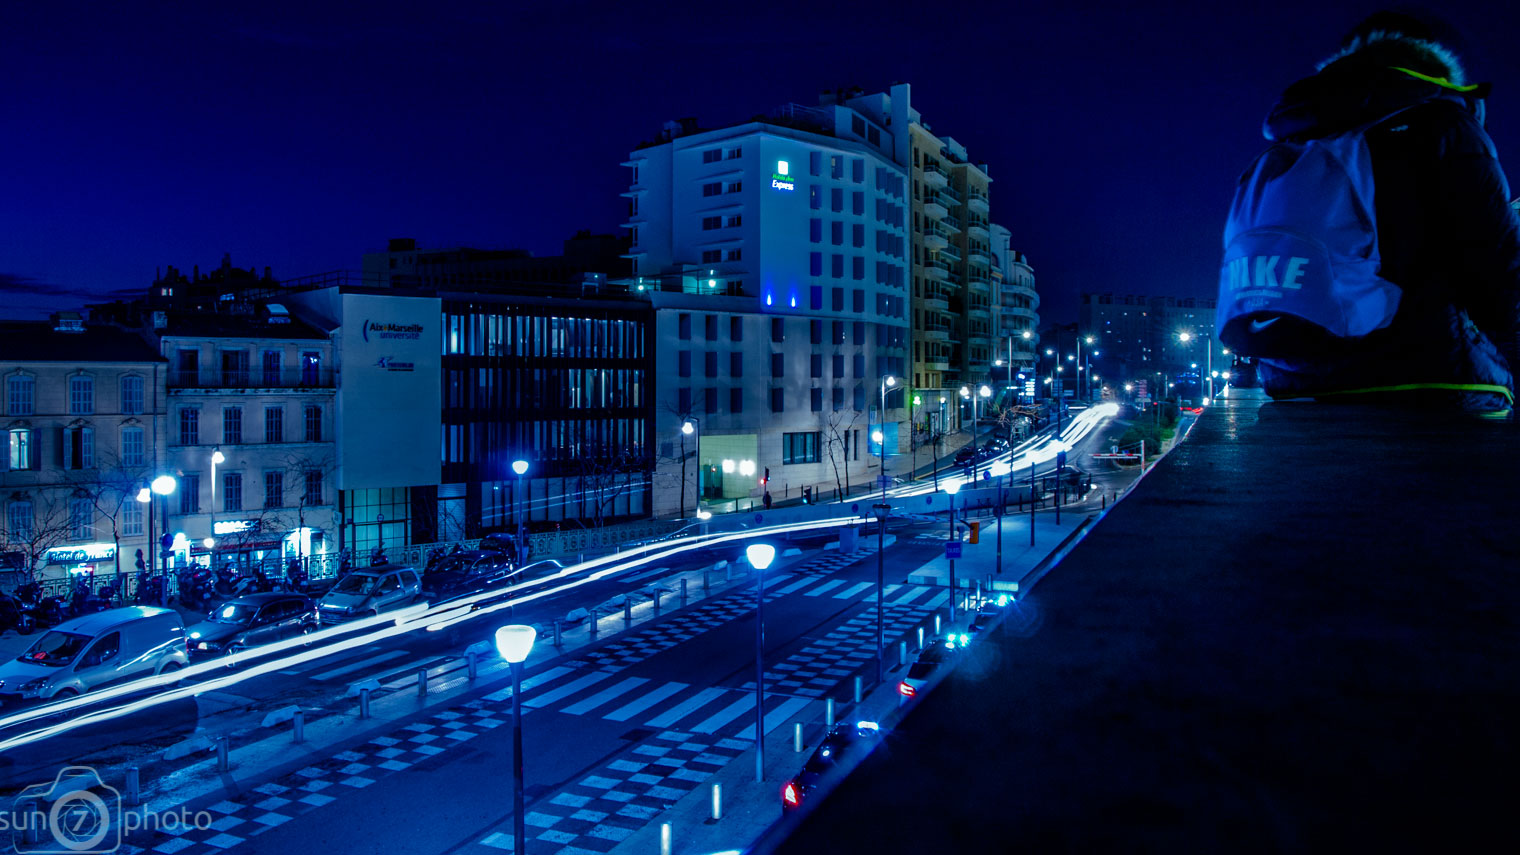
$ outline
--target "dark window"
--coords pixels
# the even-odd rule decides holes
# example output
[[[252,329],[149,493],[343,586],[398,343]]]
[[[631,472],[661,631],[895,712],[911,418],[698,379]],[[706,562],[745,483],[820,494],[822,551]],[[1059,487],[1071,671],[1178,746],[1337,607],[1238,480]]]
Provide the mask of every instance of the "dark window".
[[[783,433],[783,464],[815,463],[819,461],[819,434],[815,432],[804,432],[800,433]]]
[[[704,362],[705,376],[710,378],[718,376],[718,353],[714,351],[707,351],[704,355]]]
[[[771,375],[776,378],[780,378],[784,376],[785,357],[783,353],[773,352],[771,355]]]
[[[320,405],[304,405],[304,426],[305,442],[322,442],[322,409]]]
[[[743,319],[737,315],[730,318],[730,340],[734,342],[741,342],[743,339]]]
[[[822,412],[822,388],[814,388],[810,390],[810,402],[811,412]]]
[[[854,280],[863,280],[865,277],[865,262],[864,257],[856,256],[852,258],[852,275]]]
[[[187,407],[180,410],[180,445],[191,446],[199,444],[198,433],[198,416],[200,412],[196,409]]]
[[[810,339],[812,344],[822,344],[823,331],[822,320],[812,319],[809,321],[810,333]]]
[[[810,309],[815,310],[821,310],[823,305],[823,293],[822,286],[814,285],[810,287],[809,301]]]
[[[269,443],[278,443],[283,442],[283,407],[277,406],[266,406],[265,411],[265,441]]]
[[[731,413],[737,414],[742,413],[743,407],[743,391],[742,387],[732,387],[729,391],[729,408]]]
[[[809,236],[811,243],[820,243],[822,240],[822,220],[818,218],[810,218]]]
[[[784,340],[784,321],[780,318],[773,318],[771,322],[771,332],[773,343],[782,343]]]
[[[844,256],[840,254],[833,254],[831,258],[831,273],[833,278],[839,279],[844,277]]]
[[[302,504],[308,506],[318,506],[323,504],[323,472],[316,470],[306,471]]]
[[[704,197],[708,197],[718,195],[722,193],[722,182],[704,183],[702,190]]]
[[[281,382],[282,352],[277,350],[267,350],[262,353],[263,385],[270,387],[279,386]]]
[[[865,228],[863,224],[854,224],[852,227],[852,245],[857,248],[863,248],[865,245]]]
[[[844,405],[844,391],[842,387],[836,386],[832,390],[832,408],[836,411],[842,410]]]
[[[852,213],[856,215],[863,215],[865,212],[865,206],[864,193],[860,191],[855,191],[852,195]]]
[[[810,265],[810,275],[815,276],[821,276],[823,271],[823,257],[822,253],[816,252],[812,252],[809,257]]]
[[[242,412],[241,407],[225,407],[223,413],[223,428],[224,426],[222,445],[236,445],[242,443],[242,422],[241,418]]]
[[[809,198],[810,208],[816,210],[821,209],[821,203],[822,199],[821,188],[816,185],[810,185],[809,190]]]
[[[836,312],[844,311],[844,289],[837,287],[831,288],[832,306],[832,310]]]
[[[845,358],[843,354],[834,354],[831,361],[832,365],[832,372],[833,376],[836,380],[844,376],[845,366]]]
[[[813,378],[821,378],[823,375],[823,358],[821,354],[815,353],[810,355],[810,376]]]
[[[841,321],[832,321],[832,333],[831,344],[841,345],[845,343],[845,322]]]
[[[834,221],[830,223],[831,231],[831,243],[836,246],[842,245],[844,241],[844,223],[840,221]]]
[[[843,190],[840,188],[831,188],[831,210],[834,212],[843,212],[844,206],[844,201]]]
[[[180,477],[178,486],[176,490],[180,498],[180,514],[186,514],[199,513],[199,473],[184,473]]]
[[[717,413],[718,390],[713,387],[708,387],[704,389],[704,408],[706,413],[713,414]]]
[[[743,374],[743,355],[741,351],[734,351],[730,353],[730,375],[735,378],[740,378]]]
[[[279,508],[283,507],[284,496],[283,471],[271,471],[265,473],[265,487],[264,508]]]
[[[690,387],[680,387],[678,391],[677,409],[679,414],[689,414],[691,410],[692,394]]]
[[[852,307],[854,312],[861,313],[865,312],[865,293],[863,289],[854,289],[852,295]],[[856,344],[862,344],[863,341],[856,340]],[[862,326],[857,322],[857,327]],[[863,336],[857,336],[857,338],[863,338]]]
[[[690,340],[691,336],[691,315],[688,313],[682,313],[678,315],[678,337],[682,340]]]
[[[779,413],[784,411],[784,396],[782,388],[773,387],[770,391],[771,405],[771,409],[773,413]]]
[[[819,176],[821,172],[822,156],[821,152],[815,151],[809,152],[809,174],[813,176]]]
[[[716,341],[718,338],[718,317],[715,315],[706,315],[704,320],[705,336],[707,341]]]
[[[691,351],[684,350],[678,352],[678,377],[691,377]]]
[[[230,512],[241,511],[243,506],[242,501],[242,475],[238,473],[226,473],[224,477],[223,491],[224,499],[224,505],[222,510]]]
[[[853,355],[852,361],[853,365],[853,375],[857,378],[865,378],[865,355],[858,353]]]

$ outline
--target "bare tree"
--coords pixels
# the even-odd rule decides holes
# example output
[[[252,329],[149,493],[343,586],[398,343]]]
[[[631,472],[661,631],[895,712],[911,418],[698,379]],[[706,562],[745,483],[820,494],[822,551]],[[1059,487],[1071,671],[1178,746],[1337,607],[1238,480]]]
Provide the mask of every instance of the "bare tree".
[[[7,516],[3,533],[3,551],[23,553],[27,583],[35,580],[37,571],[42,568],[42,560],[49,550],[73,540],[73,529],[69,504],[73,493],[54,487],[36,487],[17,491],[16,497],[31,501],[32,514],[28,524],[13,529]]]
[[[842,499],[847,497],[850,488],[849,477],[849,433],[855,428],[861,415],[861,411],[838,409],[824,414],[821,418],[827,454],[835,476],[836,492]]]
[[[642,460],[625,449],[610,453],[607,448],[599,452],[582,454],[578,459],[579,475],[582,491],[583,507],[590,510],[590,525],[599,528],[604,527],[608,510],[619,497],[632,490],[634,476],[647,471],[647,465]]]
[[[678,460],[680,464],[680,514],[684,516],[686,507],[685,498],[687,479],[688,439],[685,432],[677,430],[678,453],[675,457],[667,456],[663,460]],[[684,425],[691,416],[691,410],[683,410],[667,402],[660,406],[661,410],[676,417],[678,425]],[[697,489],[700,490],[700,475],[699,473]],[[695,464],[700,467],[700,460],[696,460]],[[692,451],[690,455],[695,455],[696,451]]]
[[[150,469],[146,462],[128,463],[121,456],[109,451],[97,452],[98,467],[92,470],[78,470],[71,480],[75,495],[89,498],[98,518],[102,519],[109,530],[115,549],[114,569],[119,579],[121,574],[121,543],[126,508],[138,505],[136,496],[141,489],[148,486]],[[143,511],[151,512],[151,502]]]

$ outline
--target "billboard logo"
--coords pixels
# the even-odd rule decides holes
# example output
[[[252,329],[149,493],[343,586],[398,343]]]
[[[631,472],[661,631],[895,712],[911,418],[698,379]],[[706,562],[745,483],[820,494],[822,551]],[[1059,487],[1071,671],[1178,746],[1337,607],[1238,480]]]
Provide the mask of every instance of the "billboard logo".
[[[365,342],[370,342],[372,332],[379,339],[390,339],[419,340],[424,327],[420,324],[401,324],[368,320],[361,327],[362,337]]]
[[[391,356],[385,356],[379,358],[375,364],[381,370],[393,372],[410,372],[414,371],[414,363],[407,361],[400,361]]]

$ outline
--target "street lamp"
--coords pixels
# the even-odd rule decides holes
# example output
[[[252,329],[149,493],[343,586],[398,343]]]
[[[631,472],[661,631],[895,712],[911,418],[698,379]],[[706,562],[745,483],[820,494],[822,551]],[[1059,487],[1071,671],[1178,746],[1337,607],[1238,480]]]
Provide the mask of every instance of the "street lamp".
[[[694,417],[688,417],[682,422],[681,433],[686,436],[695,436],[696,479],[694,503],[693,509],[694,515],[700,506],[702,477],[702,466],[700,452],[701,433],[698,419]],[[683,510],[685,482],[683,473],[682,489],[683,493]]]
[[[1206,353],[1206,370],[1210,375],[1208,385],[1208,397],[1211,401],[1214,396],[1214,390],[1212,372],[1212,340],[1210,334],[1206,332],[1201,335],[1205,341]],[[1193,338],[1193,334],[1187,331],[1182,331],[1178,336],[1179,341],[1183,343],[1187,343]]]
[[[517,563],[520,565],[526,562],[527,556],[525,538],[525,523],[524,518],[525,504],[523,490],[523,477],[528,470],[530,465],[526,459],[517,459],[510,465],[517,477],[518,508],[517,519]]]
[[[884,502],[873,505],[878,525],[878,555],[876,605],[876,648],[877,682],[881,684],[884,680],[884,535],[887,518],[893,508],[890,504]]]
[[[958,536],[955,525],[955,497],[962,485],[960,481],[954,480],[947,480],[944,489],[949,497],[950,542],[959,542]],[[949,616],[952,622],[955,618],[956,591],[955,568],[955,559],[947,558],[949,570],[949,582],[950,590]]]
[[[880,428],[875,438],[879,445],[880,453],[880,480],[883,500],[886,494],[887,478],[885,464],[886,453],[885,448],[886,407],[885,403],[887,390],[896,385],[896,378],[888,374],[881,383],[880,403],[881,401],[880,414],[881,421]]]
[[[164,498],[160,505],[162,514],[161,520],[164,535],[168,535],[167,512],[167,497],[177,489],[177,480],[171,475],[160,475],[151,482],[151,492]],[[160,550],[162,574],[162,586],[160,590],[160,594],[165,604],[167,600],[168,551],[165,547]],[[152,509],[150,504],[149,509],[150,518]]]
[[[755,728],[756,756],[756,782],[763,782],[763,744],[764,676],[763,671],[764,629],[763,614],[764,592],[764,572],[773,561],[776,553],[775,546],[765,543],[752,543],[746,547],[746,557],[756,571],[758,588],[756,626],[756,723]]]
[[[513,721],[514,829],[515,841],[514,851],[520,855],[525,851],[525,823],[523,797],[524,785],[522,748],[521,673],[523,664],[532,648],[537,632],[531,625],[508,625],[496,629],[494,636],[495,645],[502,658],[509,663],[512,677]]]
[[[210,475],[211,502],[209,512],[209,522],[208,537],[203,540],[203,544],[208,550],[208,561],[212,569],[215,570],[216,560],[214,555],[215,517],[216,486],[217,480],[216,467],[225,461],[225,456],[218,448],[214,448],[210,460],[211,464]]]

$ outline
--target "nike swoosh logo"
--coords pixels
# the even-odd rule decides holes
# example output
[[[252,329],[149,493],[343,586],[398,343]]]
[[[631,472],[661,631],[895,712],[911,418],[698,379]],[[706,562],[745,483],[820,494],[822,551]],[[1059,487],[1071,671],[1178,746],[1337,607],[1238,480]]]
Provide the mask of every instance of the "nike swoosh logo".
[[[1250,331],[1253,333],[1261,332],[1279,320],[1279,317],[1274,317],[1267,320],[1252,321],[1249,325]]]

